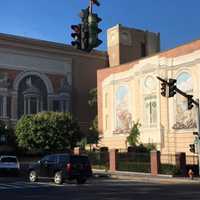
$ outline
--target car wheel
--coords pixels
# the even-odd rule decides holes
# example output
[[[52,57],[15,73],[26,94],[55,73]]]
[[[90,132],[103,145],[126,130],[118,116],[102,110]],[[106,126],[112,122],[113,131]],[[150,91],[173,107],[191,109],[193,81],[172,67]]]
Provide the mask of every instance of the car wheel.
[[[77,184],[84,184],[85,183],[87,179],[83,177],[79,177],[75,180],[77,180]]]
[[[62,184],[63,182],[63,176],[61,172],[56,172],[54,176],[54,182],[57,184]]]
[[[37,175],[36,171],[30,171],[29,176],[30,183],[31,182],[36,182],[37,180]]]

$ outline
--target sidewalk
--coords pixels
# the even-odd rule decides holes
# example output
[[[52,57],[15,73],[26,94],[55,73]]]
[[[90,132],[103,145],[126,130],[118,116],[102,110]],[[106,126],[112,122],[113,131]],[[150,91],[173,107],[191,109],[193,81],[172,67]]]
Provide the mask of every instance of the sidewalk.
[[[195,179],[191,179],[187,177],[174,177],[171,175],[163,175],[159,174],[158,176],[153,176],[149,173],[128,172],[124,171],[116,171],[114,172],[102,170],[93,169],[94,176],[97,177],[105,177],[109,178],[124,179],[133,180],[139,182],[159,183],[168,184],[200,184],[200,178],[198,177],[193,178]]]

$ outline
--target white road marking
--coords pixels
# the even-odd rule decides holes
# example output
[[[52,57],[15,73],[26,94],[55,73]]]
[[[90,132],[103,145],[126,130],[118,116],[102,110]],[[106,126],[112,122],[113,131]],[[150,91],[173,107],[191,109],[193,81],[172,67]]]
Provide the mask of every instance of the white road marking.
[[[0,183],[0,190],[4,190],[17,189],[33,188],[49,187],[51,185],[45,184],[46,185],[36,184],[34,182],[34,184],[26,182],[15,182],[13,183],[9,183],[3,184],[5,183]]]
[[[138,191],[138,186],[149,185],[153,185],[155,184],[146,183],[142,184],[138,182],[134,182],[129,180],[118,181],[120,180],[108,180],[104,179],[106,180],[90,180],[85,184],[80,185],[75,182],[69,183],[67,182],[60,185],[56,184],[53,182],[33,182],[35,183],[29,182],[23,182],[23,181],[8,183],[0,183],[0,190],[22,189],[35,188],[55,187],[86,187],[94,185],[101,185],[111,187],[127,186],[132,185],[133,187],[136,186]],[[157,190],[157,188],[152,187],[148,189],[139,189],[141,193],[142,192],[147,192],[153,190]]]

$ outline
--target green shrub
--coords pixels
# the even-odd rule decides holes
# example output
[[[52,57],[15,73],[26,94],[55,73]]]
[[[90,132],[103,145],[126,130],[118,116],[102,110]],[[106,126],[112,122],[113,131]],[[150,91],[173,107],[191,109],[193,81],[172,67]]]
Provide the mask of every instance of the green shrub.
[[[138,144],[140,145],[135,145],[128,147],[128,152],[132,152],[143,153],[147,153],[151,151],[156,149],[156,148],[154,144],[148,144],[146,145],[142,144]]]
[[[141,124],[138,122],[135,123],[133,120],[133,125],[130,132],[129,136],[127,137],[127,141],[130,146],[136,146],[138,143],[140,132],[139,128],[141,127]]]
[[[180,170],[174,165],[170,164],[161,164],[160,169],[159,167],[159,172],[160,174],[173,175],[179,175],[180,174]]]
[[[118,166],[118,170],[123,171],[141,172],[145,173],[149,173],[150,171],[150,164],[147,162],[131,162],[125,161],[127,162],[122,161],[118,161],[117,166]]]
[[[73,119],[72,115],[69,113],[45,112],[34,115],[24,116],[17,122],[16,129],[16,134],[18,145],[25,150],[36,152],[60,152],[68,149],[72,149],[76,146],[77,142],[81,140],[82,136],[83,136],[78,125],[77,121]]]

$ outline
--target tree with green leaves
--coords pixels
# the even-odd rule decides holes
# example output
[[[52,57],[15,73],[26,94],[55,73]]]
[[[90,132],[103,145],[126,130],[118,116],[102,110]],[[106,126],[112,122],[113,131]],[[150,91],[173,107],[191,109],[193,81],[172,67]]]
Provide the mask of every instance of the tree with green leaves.
[[[135,146],[139,144],[139,140],[140,132],[139,127],[140,129],[141,125],[137,120],[136,124],[134,121],[133,124],[133,125],[130,132],[129,136],[127,138],[127,142],[128,142],[130,146]]]
[[[87,144],[91,145],[90,146],[90,150],[92,144],[96,144],[97,145],[100,139],[99,133],[98,130],[98,124],[97,107],[97,88],[96,88],[89,90],[89,98],[88,103],[91,109],[95,116],[96,117],[92,120],[91,125],[88,132],[86,137],[87,139]]]
[[[17,122],[16,129],[16,135],[18,144],[21,148],[32,151],[41,152],[57,152],[64,151],[68,149],[73,149],[80,140],[82,139],[83,135],[80,130],[79,124],[77,122],[70,113],[47,112],[43,112],[33,115],[27,115],[22,116],[20,120]]]
[[[15,142],[16,140],[13,128],[12,127],[8,125],[4,122],[0,120],[0,144],[5,145],[9,145],[15,147]]]
[[[89,93],[88,103],[94,113],[97,114],[97,88],[94,88],[90,90]]]

